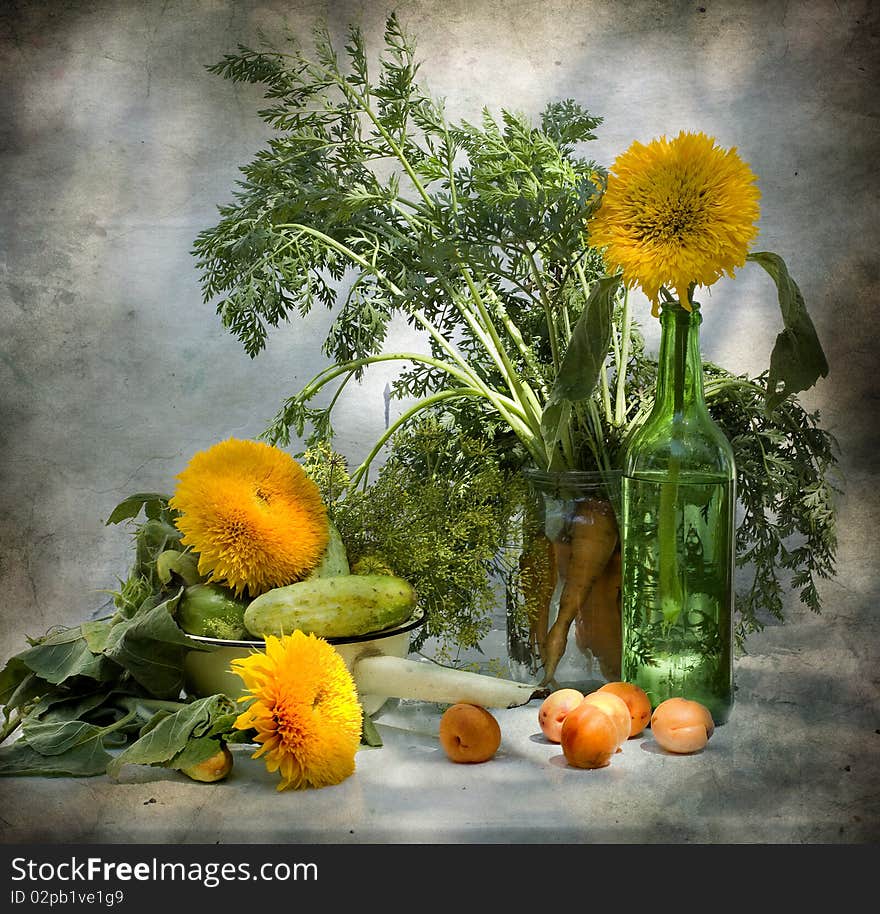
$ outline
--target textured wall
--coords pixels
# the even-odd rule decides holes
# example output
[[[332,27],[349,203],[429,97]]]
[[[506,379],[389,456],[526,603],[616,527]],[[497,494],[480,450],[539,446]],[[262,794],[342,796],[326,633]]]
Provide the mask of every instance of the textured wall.
[[[258,91],[210,76],[203,68],[263,28],[277,30],[283,14],[303,33],[322,15],[340,35],[348,21],[359,20],[376,47],[387,8],[384,3],[234,2],[227,0],[5,2],[0,13],[0,315],[0,642],[6,655],[56,621],[77,622],[93,611],[128,568],[130,546],[122,530],[102,525],[117,500],[134,491],[167,490],[191,453],[228,435],[257,435],[283,399],[323,365],[318,348],[327,319],[318,313],[304,326],[278,330],[265,353],[252,362],[201,299],[190,246],[198,230],[213,223],[216,205],[228,200],[239,165],[249,160],[263,140]],[[401,2],[397,11],[419,41],[426,83],[446,98],[451,116],[477,117],[481,105],[514,107],[534,115],[552,98],[572,96],[606,119],[591,154],[607,164],[632,141],[700,129],[739,149],[759,176],[764,201],[759,246],[784,255],[804,292],[829,357],[832,374],[805,398],[841,441],[848,492],[842,503],[840,589],[830,590],[832,620],[838,595],[845,594],[856,610],[876,600],[876,336],[878,172],[878,12],[868,0],[793,2],[629,2],[454,0],[446,3]],[[758,372],[765,366],[779,322],[773,287],[755,266],[716,286],[705,312],[706,355],[736,370]],[[376,371],[342,403],[340,448],[356,459],[382,426],[382,390],[390,372]]]

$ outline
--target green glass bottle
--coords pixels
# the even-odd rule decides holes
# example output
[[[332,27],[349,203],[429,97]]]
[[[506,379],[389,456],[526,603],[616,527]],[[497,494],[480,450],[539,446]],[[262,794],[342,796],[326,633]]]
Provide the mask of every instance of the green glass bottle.
[[[623,468],[621,514],[622,572],[623,679],[641,685],[655,706],[667,698],[678,696],[699,701],[709,709],[717,725],[726,722],[733,704],[732,643],[735,541],[736,472],[731,444],[711,417],[705,404],[699,334],[701,319],[698,303],[690,312],[674,301],[662,305],[660,348],[655,402],[651,414],[634,434],[626,449]]]

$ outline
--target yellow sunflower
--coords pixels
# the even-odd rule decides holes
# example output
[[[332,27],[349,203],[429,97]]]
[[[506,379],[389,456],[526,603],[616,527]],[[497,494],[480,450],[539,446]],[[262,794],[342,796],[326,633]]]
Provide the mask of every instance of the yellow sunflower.
[[[318,488],[294,459],[281,450],[261,442],[231,438],[195,454],[178,478],[177,488],[169,504],[180,513],[176,525],[183,535],[182,542],[199,554],[199,571],[241,594],[246,587],[250,596],[303,579],[319,562],[327,545],[329,532],[327,513]]]
[[[232,661],[232,668],[242,679],[248,692],[241,700],[252,699],[248,707],[237,719],[234,726],[240,730],[255,729],[259,748],[252,757],[263,757],[269,772],[279,771],[281,779],[277,789],[329,786],[339,783],[355,771],[355,756],[361,740],[362,710],[354,681],[341,655],[325,640],[298,630],[281,638],[268,636],[264,653],[255,653],[246,658]]]
[[[621,269],[626,286],[640,286],[652,303],[652,314],[658,315],[660,287],[674,288],[682,305],[690,311],[689,285],[708,286],[745,263],[748,247],[756,235],[760,193],[755,183],[756,176],[733,148],[725,150],[703,133],[681,133],[671,141],[663,137],[646,145],[636,142],[613,163],[603,201],[588,227],[591,244],[604,250],[609,269]]]

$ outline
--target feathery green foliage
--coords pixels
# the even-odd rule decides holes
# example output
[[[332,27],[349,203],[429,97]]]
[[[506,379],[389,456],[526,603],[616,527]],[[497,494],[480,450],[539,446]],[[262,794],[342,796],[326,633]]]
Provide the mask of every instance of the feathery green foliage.
[[[264,437],[286,446],[294,435],[306,441],[309,456],[332,451],[332,412],[348,382],[384,360],[401,365],[392,393],[408,405],[378,438],[360,466],[322,469],[357,561],[375,552],[400,574],[416,576],[434,609],[434,632],[469,645],[485,623],[493,548],[501,548],[513,503],[501,492],[527,463],[550,469],[614,467],[629,435],[650,410],[656,370],[631,313],[628,295],[587,240],[587,222],[599,204],[608,174],[579,152],[602,122],[572,99],[549,102],[536,125],[514,110],[483,111],[477,122],[454,123],[419,81],[413,43],[394,14],[388,18],[378,62],[370,63],[363,33],[353,26],[341,51],[321,26],[308,53],[293,40],[282,48],[240,49],[209,69],[223,78],[264,85],[267,105],[259,114],[274,132],[267,145],[243,171],[233,202],[221,207],[219,223],[198,235],[194,248],[205,298],[253,357],[264,347],[270,328],[323,304],[335,314],[323,349],[332,364],[285,401]],[[738,378],[707,364],[707,398],[737,452],[741,511],[736,554],[745,585],[737,596],[739,642],[769,616],[782,617],[784,577],[808,607],[821,609],[817,580],[833,573],[835,553],[834,442],[795,397],[828,369],[799,290],[776,254],[751,254],[777,285],[784,326],[773,349],[770,371],[754,379]],[[387,351],[387,329],[395,315],[424,333],[428,352]],[[445,429],[449,439],[425,457],[434,426]],[[369,467],[383,453],[388,464],[369,482]],[[427,571],[429,555],[448,559]],[[472,546],[470,565],[459,554]]]
[[[367,490],[351,490],[341,499],[335,484],[330,484],[332,473],[339,473],[342,458],[323,444],[304,452],[303,466],[321,488],[345,544],[353,570],[363,567],[397,574],[412,583],[428,619],[413,643],[419,649],[429,637],[436,639],[438,658],[453,659],[460,650],[476,649],[489,630],[498,598],[499,548],[508,540],[522,503],[525,482],[489,441],[463,434],[435,416],[424,416],[396,436],[388,458]]]
[[[484,110],[479,124],[448,122],[442,104],[418,84],[413,45],[394,14],[387,20],[384,52],[371,70],[361,30],[351,27],[343,56],[336,51],[325,27],[316,29],[313,51],[241,48],[210,69],[226,78],[264,84],[270,105],[259,114],[277,132],[244,172],[233,203],[220,208],[220,222],[197,237],[194,248],[206,301],[216,299],[219,316],[253,357],[264,347],[269,328],[294,315],[305,316],[317,302],[335,310],[323,350],[334,364],[286,402],[265,435],[271,442],[284,444],[310,427],[312,441],[331,434],[330,413],[345,384],[376,361],[393,360],[402,364],[394,395],[420,400],[380,442],[380,447],[420,409],[450,403],[502,421],[537,463],[576,462],[571,440],[545,442],[540,419],[588,283],[602,272],[602,260],[586,243],[586,221],[600,197],[606,174],[597,164],[574,154],[577,146],[592,139],[599,121],[572,100],[550,103],[536,126],[514,111],[502,110],[498,118]],[[384,352],[388,323],[397,314],[426,333],[430,354]],[[312,405],[330,383],[338,385],[328,407]]]

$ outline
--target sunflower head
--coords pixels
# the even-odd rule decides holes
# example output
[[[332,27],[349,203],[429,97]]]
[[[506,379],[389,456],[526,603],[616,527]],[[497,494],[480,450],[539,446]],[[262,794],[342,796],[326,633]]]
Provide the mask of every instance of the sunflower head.
[[[703,133],[681,133],[671,141],[662,136],[647,145],[637,142],[617,158],[611,168],[602,204],[588,226],[591,245],[605,249],[606,262],[611,269],[621,269],[626,286],[640,286],[652,303],[655,317],[659,312],[659,290],[665,285],[675,290],[683,307],[690,309],[689,286],[708,286],[745,263],[748,247],[757,234],[760,195],[753,172],[733,148],[725,150]]]
[[[199,571],[240,594],[246,589],[250,596],[303,579],[319,562],[327,545],[329,530],[326,508],[316,485],[293,458],[279,449],[260,442],[230,438],[194,455],[178,478],[177,488],[169,504],[180,513],[176,523],[183,535],[182,542],[199,554]]]
[[[356,754],[361,740],[362,710],[353,678],[340,654],[325,640],[298,630],[281,638],[271,636],[266,639],[265,653],[257,652],[245,658],[232,661],[232,668],[243,680],[247,693],[240,700],[250,702],[233,726],[240,730],[255,729],[258,748],[253,757],[263,757],[269,772],[279,771],[281,779],[278,789],[328,786],[342,781],[354,771]]]

